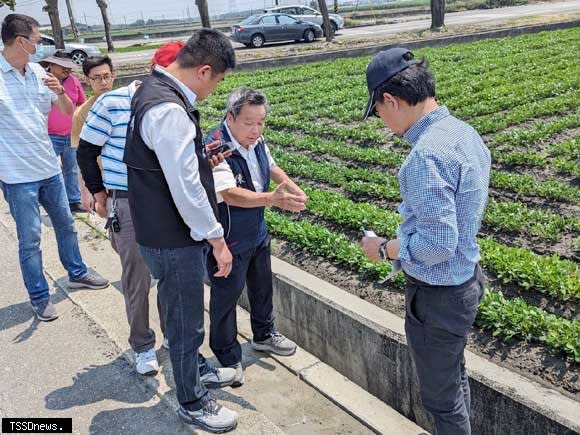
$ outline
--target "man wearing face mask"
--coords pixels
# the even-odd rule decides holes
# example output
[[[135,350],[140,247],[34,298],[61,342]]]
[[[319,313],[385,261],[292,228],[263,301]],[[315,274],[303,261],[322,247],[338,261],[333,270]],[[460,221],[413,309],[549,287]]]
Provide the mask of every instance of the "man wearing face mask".
[[[54,320],[59,316],[50,300],[49,289],[43,270],[40,243],[41,226],[40,205],[44,207],[50,217],[56,236],[60,259],[69,276],[69,287],[98,289],[108,286],[108,280],[89,272],[81,257],[76,232],[65,189],[60,166],[48,135],[47,121],[49,111],[53,106],[69,116],[73,114],[74,106],[58,79],[44,71],[40,65],[33,63],[42,59],[42,44],[37,21],[25,15],[10,14],[3,20],[1,34],[4,47],[0,59],[0,186],[17,226],[20,266],[33,309],[38,319],[44,321]]]
[[[239,297],[246,284],[251,308],[251,322],[253,334],[252,346],[257,350],[288,356],[296,351],[297,345],[275,330],[273,308],[273,291],[270,252],[270,242],[264,214],[265,207],[274,207],[293,212],[305,210],[307,198],[305,194],[274,161],[262,135],[264,131],[268,105],[265,95],[258,91],[248,88],[240,88],[232,92],[228,100],[226,117],[220,126],[206,140],[206,144],[217,139],[232,152],[224,162],[216,166],[213,171],[219,211],[219,220],[224,228],[226,241],[234,257],[232,273],[227,277],[215,276],[216,262],[210,255],[207,262],[208,275],[211,283],[210,324],[210,347],[222,365],[236,369],[236,378],[232,386],[241,386],[244,381],[241,346],[237,339],[236,306]],[[279,185],[274,191],[269,192],[270,178]]]
[[[79,184],[75,149],[71,145],[71,133],[73,117],[62,113],[57,108],[53,107],[49,114],[48,123],[49,135],[56,153],[60,158],[67,196],[72,213],[87,211],[81,205],[81,194]],[[81,82],[72,74],[72,70],[77,68],[70,55],[62,50],[58,50],[51,56],[42,60],[41,65],[47,65],[47,70],[59,80],[64,89],[66,94],[71,100],[76,109],[87,101]]]

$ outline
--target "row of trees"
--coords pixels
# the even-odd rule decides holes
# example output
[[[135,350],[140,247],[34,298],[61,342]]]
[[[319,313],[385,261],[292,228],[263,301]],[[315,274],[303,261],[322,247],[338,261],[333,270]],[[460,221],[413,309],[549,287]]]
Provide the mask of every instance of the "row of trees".
[[[47,12],[50,20],[54,40],[57,48],[64,48],[64,38],[59,13],[58,4],[58,0],[45,0],[45,6],[43,7],[43,11]],[[107,11],[108,5],[108,0],[95,0],[101,12],[103,20],[108,49],[109,53],[114,51],[114,47],[111,36],[111,29],[110,22]],[[69,0],[65,0],[71,24],[71,29],[75,39],[78,38],[78,31],[73,14],[72,6]],[[17,0],[0,0],[0,7],[6,6],[13,10],[15,8]]]
[[[48,14],[51,24],[55,43],[57,48],[64,48],[64,38],[58,10],[58,0],[45,0],[46,4],[43,9]],[[444,25],[444,18],[445,0],[431,0],[432,30],[440,30]],[[102,16],[108,50],[110,52],[114,52],[114,47],[111,35],[111,26],[107,11],[108,5],[108,0],[96,0]],[[317,0],[320,11],[323,17],[323,27],[326,31],[326,39],[329,43],[334,38],[333,29],[330,23],[328,8],[325,0]],[[207,0],[195,0],[201,20],[202,26],[206,28],[211,27]],[[75,39],[78,38],[78,32],[71,5],[70,0],[65,0],[71,24],[71,29]],[[7,6],[14,10],[17,0],[0,0],[0,7]],[[338,1],[334,0],[334,12],[338,11]],[[276,0],[276,5],[278,5],[278,0]]]

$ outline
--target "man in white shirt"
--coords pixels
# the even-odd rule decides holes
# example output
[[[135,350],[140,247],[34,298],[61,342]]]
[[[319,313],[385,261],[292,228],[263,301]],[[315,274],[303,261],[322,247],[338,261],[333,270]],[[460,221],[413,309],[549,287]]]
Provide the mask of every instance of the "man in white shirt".
[[[179,53],[176,60],[165,69],[157,68],[143,82],[133,97],[124,158],[127,167],[129,203],[136,239],[147,267],[158,281],[159,306],[163,312],[179,407],[178,414],[184,422],[212,432],[225,432],[237,427],[238,414],[217,404],[200,380],[198,352],[204,337],[204,283],[206,258],[210,249],[218,267],[217,276],[228,276],[232,267],[232,256],[223,237],[223,229],[217,219],[217,204],[210,165],[204,149],[198,111],[194,107],[195,103],[204,99],[214,91],[227,72],[235,67],[235,54],[229,40],[219,31],[204,29],[195,32]]]
[[[67,115],[73,115],[74,107],[59,80],[51,74],[47,74],[37,62],[43,57],[39,25],[36,20],[25,15],[8,14],[2,24],[1,34],[4,48],[0,56],[0,186],[16,224],[18,234],[20,267],[35,315],[40,321],[50,321],[58,318],[57,311],[50,299],[48,283],[44,275],[40,245],[41,239],[41,227],[40,204],[47,210],[55,232],[60,259],[68,274],[70,288],[105,288],[109,282],[98,275],[89,272],[81,257],[74,222],[69,206],[60,166],[48,134],[48,115],[52,106]]]
[[[307,198],[305,194],[274,161],[262,135],[268,110],[267,98],[258,91],[248,88],[240,88],[232,92],[228,100],[226,117],[219,127],[206,139],[206,143],[220,140],[231,152],[224,162],[214,167],[214,181],[218,199],[219,219],[226,234],[226,241],[234,257],[232,273],[226,277],[214,276],[217,264],[214,258],[208,257],[207,268],[211,286],[210,319],[210,347],[223,366],[235,368],[237,373],[233,386],[241,386],[244,381],[241,346],[237,339],[236,305],[241,293],[246,285],[251,308],[251,321],[253,333],[253,349],[289,356],[296,352],[296,344],[275,330],[273,308],[273,290],[270,253],[270,241],[264,215],[265,207],[277,207],[288,211],[299,212],[305,209]],[[270,178],[279,185],[274,191],[269,192]]]

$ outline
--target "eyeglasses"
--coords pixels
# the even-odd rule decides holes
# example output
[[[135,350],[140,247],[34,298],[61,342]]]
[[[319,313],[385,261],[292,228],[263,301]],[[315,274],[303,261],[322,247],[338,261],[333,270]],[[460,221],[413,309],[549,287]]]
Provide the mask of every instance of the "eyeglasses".
[[[109,82],[113,79],[113,75],[109,74],[104,74],[106,75],[98,75],[93,77],[89,77],[89,79],[95,82],[100,82],[102,81]]]
[[[30,39],[30,37],[22,34],[17,34],[16,37],[21,37],[27,40],[29,43],[34,44],[38,44],[42,42],[42,39],[40,39],[35,41]]]

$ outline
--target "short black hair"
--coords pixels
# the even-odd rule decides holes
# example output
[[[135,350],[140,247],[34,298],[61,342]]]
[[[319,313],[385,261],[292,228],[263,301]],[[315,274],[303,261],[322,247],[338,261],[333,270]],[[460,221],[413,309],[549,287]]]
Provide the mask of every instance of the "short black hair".
[[[86,58],[83,63],[82,68],[84,75],[88,77],[92,69],[104,65],[108,65],[110,68],[112,74],[113,70],[113,64],[111,59],[107,56],[92,56]]]
[[[388,93],[392,95],[400,98],[412,106],[413,106],[431,97],[435,98],[435,79],[430,70],[427,59],[423,59],[418,63],[410,66],[403,70],[379,86],[375,93],[374,102],[383,102],[384,98],[384,93]]]
[[[4,44],[7,45],[11,44],[18,36],[30,36],[35,28],[40,26],[37,20],[29,16],[21,14],[8,14],[2,22],[1,37]]]
[[[229,40],[223,33],[213,29],[201,29],[194,32],[183,48],[179,52],[176,58],[177,64],[183,68],[193,68],[205,65],[211,66],[214,74],[223,73],[236,67],[236,58],[234,50]]]

